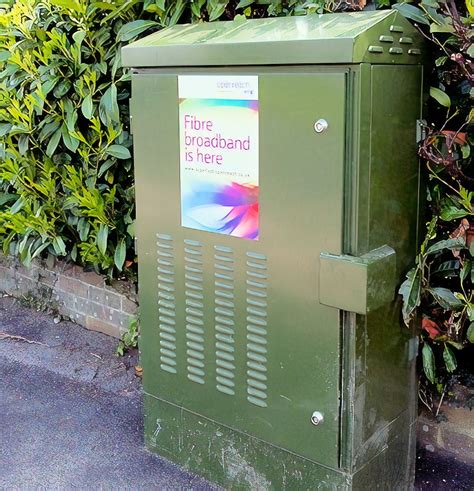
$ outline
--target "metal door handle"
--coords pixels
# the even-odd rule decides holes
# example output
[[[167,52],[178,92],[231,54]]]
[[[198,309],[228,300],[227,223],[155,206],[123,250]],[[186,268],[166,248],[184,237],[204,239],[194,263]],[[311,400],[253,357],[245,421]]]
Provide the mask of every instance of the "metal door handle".
[[[359,257],[347,255],[335,255],[328,253],[320,253],[320,281],[319,296],[320,303],[343,310],[365,315],[369,312],[389,303],[396,297],[396,258],[395,251],[390,247],[385,245]]]

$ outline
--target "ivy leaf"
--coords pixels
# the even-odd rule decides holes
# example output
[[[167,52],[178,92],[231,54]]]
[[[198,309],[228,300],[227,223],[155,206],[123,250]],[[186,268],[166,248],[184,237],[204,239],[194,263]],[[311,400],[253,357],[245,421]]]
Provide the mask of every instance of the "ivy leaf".
[[[423,366],[424,372],[427,378],[431,383],[435,383],[435,364],[433,352],[431,346],[425,342],[422,349],[422,354]]]
[[[157,22],[149,20],[136,20],[123,25],[120,29],[117,35],[118,40],[122,42],[128,41],[150,28],[159,25]]]
[[[456,370],[457,364],[456,359],[453,353],[449,347],[445,344],[444,346],[443,355],[443,360],[444,360],[447,371],[451,373]]]
[[[99,228],[99,230],[96,237],[96,243],[100,252],[104,255],[105,255],[107,249],[107,245],[108,235],[109,229],[107,225],[103,224],[101,224]]]
[[[114,259],[115,265],[119,271],[122,271],[126,256],[126,247],[125,240],[121,239],[118,244],[115,250]]]
[[[430,87],[430,96],[434,98],[438,103],[445,107],[450,108],[451,104],[451,100],[449,96],[444,92],[438,88],[434,87]]]
[[[121,145],[110,145],[106,150],[106,154],[110,155],[118,159],[126,159],[131,158],[131,155],[129,150],[125,147]]]

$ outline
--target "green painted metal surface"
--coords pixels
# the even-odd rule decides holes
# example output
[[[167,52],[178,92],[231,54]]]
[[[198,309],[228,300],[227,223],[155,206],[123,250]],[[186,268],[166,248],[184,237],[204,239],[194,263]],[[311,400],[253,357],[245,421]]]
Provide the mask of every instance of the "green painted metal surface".
[[[398,11],[383,11],[299,16],[274,19],[260,19],[175,26],[158,32],[134,43],[123,49],[123,61],[125,65],[135,67],[184,66],[305,64],[335,64],[364,62],[398,64],[418,64],[422,55],[422,36]]]
[[[142,338],[149,349],[143,349],[144,387],[147,392],[275,444],[330,465],[337,465],[339,414],[339,312],[314,301],[318,298],[319,254],[326,250],[341,252],[344,147],[345,73],[340,70],[332,73],[267,74],[260,76],[260,147],[267,149],[260,155],[260,174],[265,177],[260,187],[261,239],[256,242],[184,228],[180,226],[180,193],[179,166],[165,164],[179,161],[177,97],[176,76],[153,74],[136,77],[134,91],[150,95],[145,107],[135,107],[140,122],[135,121],[136,160],[147,164],[137,169],[137,199],[140,272]],[[168,333],[175,338],[176,374],[159,369],[164,364],[159,352],[169,346],[158,337],[160,326],[158,297],[161,282],[168,278],[157,270],[156,258],[172,246],[173,296],[172,305],[163,304],[177,324]],[[260,361],[253,358],[249,308],[253,297],[249,290],[253,261],[267,276],[265,288],[257,288],[265,305],[265,318],[258,324],[261,342],[262,371],[256,374],[247,363]],[[202,353],[202,384],[194,378],[188,350],[190,339],[196,343],[191,347]],[[330,118],[332,131],[318,137],[313,128],[314,113],[321,113]],[[226,258],[233,267],[233,280],[221,283],[215,275]],[[326,413],[326,422],[315,432],[307,432],[313,410]],[[201,306],[190,308],[186,303],[193,286],[203,286]],[[186,269],[187,259],[199,256],[203,273],[193,275]],[[227,291],[232,300],[228,313],[218,313],[220,294]],[[196,317],[203,321],[203,341],[194,337],[191,326]],[[215,325],[229,325],[228,342],[215,331]],[[293,164],[293,144],[297,140],[300,144],[297,165]],[[227,372],[219,370],[223,349],[226,353]],[[230,386],[228,392],[222,392],[220,371]],[[253,386],[260,391],[255,398],[248,392]],[[293,93],[281,98],[289,83]],[[316,186],[317,182],[325,182],[323,190]],[[315,358],[314,343],[319,347]]]
[[[416,155],[416,119],[421,116],[422,66],[370,64],[233,67],[232,56],[226,66],[135,69],[132,107],[135,147],[142,364],[144,369],[146,443],[151,449],[225,486],[270,489],[367,489],[376,485],[383,489],[409,489],[413,478],[416,395],[415,358],[417,350],[415,334],[400,324],[400,303],[394,292],[416,254],[419,171]],[[259,134],[260,240],[251,240],[181,227],[178,75],[209,75],[258,76]],[[348,269],[336,260],[334,276],[326,266],[335,257],[356,267]],[[329,127],[321,133],[315,132],[314,123],[324,117]],[[310,421],[315,410],[325,418],[317,427]],[[378,22],[393,22],[391,13]]]
[[[395,250],[387,246],[383,246],[359,257],[347,255],[339,255],[323,253],[320,258],[320,274],[319,299],[322,304],[334,307],[339,309],[364,315],[382,306],[390,303],[395,298],[397,285],[395,272],[396,264]]]

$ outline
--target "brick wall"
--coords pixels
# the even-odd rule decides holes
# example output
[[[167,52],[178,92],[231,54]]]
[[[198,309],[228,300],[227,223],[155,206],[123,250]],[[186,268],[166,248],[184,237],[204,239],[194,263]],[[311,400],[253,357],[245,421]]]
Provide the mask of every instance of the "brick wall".
[[[85,271],[80,267],[57,260],[53,266],[49,266],[43,261],[35,261],[31,267],[27,268],[14,258],[4,256],[0,254],[0,291],[35,305],[46,308],[89,329],[99,331],[112,336],[119,337],[128,327],[130,321],[137,315],[137,300],[135,288],[131,283],[123,281],[115,281],[111,285],[107,285],[104,277],[92,272]]]

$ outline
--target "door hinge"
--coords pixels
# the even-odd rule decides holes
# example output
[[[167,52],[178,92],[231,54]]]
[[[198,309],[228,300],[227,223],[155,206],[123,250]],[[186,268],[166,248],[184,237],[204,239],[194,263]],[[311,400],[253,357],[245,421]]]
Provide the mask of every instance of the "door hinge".
[[[426,138],[427,134],[427,121],[423,119],[418,119],[416,122],[416,143],[418,144]]]

